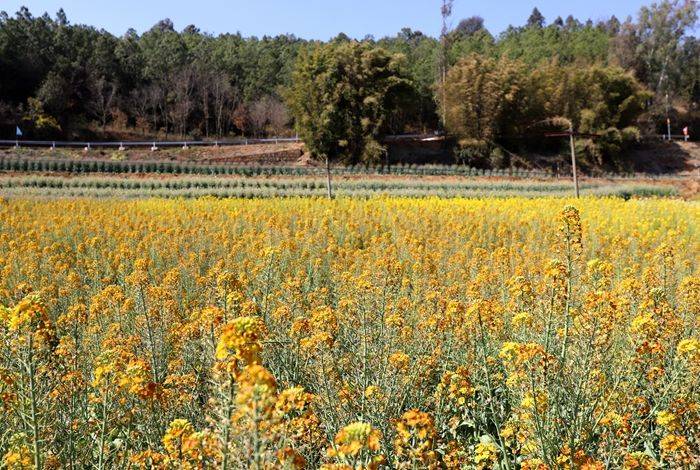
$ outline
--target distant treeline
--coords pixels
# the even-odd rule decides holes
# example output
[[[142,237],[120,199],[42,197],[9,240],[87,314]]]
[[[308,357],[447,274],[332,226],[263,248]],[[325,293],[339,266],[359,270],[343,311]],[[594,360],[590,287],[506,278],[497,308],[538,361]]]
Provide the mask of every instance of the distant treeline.
[[[131,29],[120,37],[90,26],[71,24],[62,10],[54,16],[34,16],[24,7],[13,16],[0,13],[0,127],[4,138],[19,124],[27,138],[78,138],[114,132],[164,136],[217,137],[235,134],[255,136],[292,133],[295,115],[287,108],[297,57],[325,44],[289,35],[258,38],[234,34],[210,35],[191,25],[178,32],[170,20],[163,20],[141,35]],[[584,70],[581,74],[552,72],[541,77],[551,80],[588,80],[614,69],[629,74],[637,83],[625,84],[638,102],[644,91],[643,108],[632,117],[642,133],[664,130],[667,112],[673,117],[674,133],[697,117],[700,94],[700,43],[692,34],[697,21],[697,2],[673,0],[643,8],[636,17],[621,21],[614,17],[601,22],[557,18],[549,24],[536,8],[524,26],[511,27],[496,37],[485,28],[481,17],[466,18],[437,38],[406,28],[395,36],[378,39],[368,37],[360,41],[372,48],[383,48],[391,57],[401,53],[400,72],[410,83],[414,97],[392,111],[383,124],[385,132],[433,131],[449,124],[450,113],[475,113],[490,103],[468,102],[466,110],[439,105],[446,96],[448,78],[460,80],[453,66],[494,70],[491,79],[503,80],[502,66],[516,68],[519,74],[534,76],[546,69]],[[459,138],[499,138],[504,129],[523,132],[523,126],[505,126],[486,129],[459,129]],[[567,103],[586,99],[563,96],[584,89],[562,85],[556,110],[579,123],[583,118],[567,108]],[[533,100],[527,93],[550,93],[559,89],[554,84],[534,90],[523,86],[513,107]],[[452,94],[462,100],[476,99],[464,88],[453,90]],[[632,125],[624,115],[608,119],[614,124]],[[339,34],[330,44],[353,42],[345,34]],[[602,107],[615,90],[608,90],[595,106]],[[614,112],[625,113],[625,109],[616,106]]]

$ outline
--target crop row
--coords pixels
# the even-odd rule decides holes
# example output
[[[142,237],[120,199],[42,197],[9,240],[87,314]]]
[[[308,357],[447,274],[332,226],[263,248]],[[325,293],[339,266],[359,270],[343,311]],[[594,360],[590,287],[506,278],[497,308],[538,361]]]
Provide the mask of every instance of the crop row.
[[[206,178],[198,177],[171,179],[137,179],[98,177],[66,178],[45,176],[29,177],[8,177],[0,179],[0,193],[7,195],[61,195],[73,197],[201,197],[205,196],[258,198],[275,197],[323,196],[326,190],[323,180],[283,178],[273,179],[249,178]],[[423,197],[436,196],[448,198],[457,197],[565,196],[571,195],[571,186],[566,184],[500,181],[488,182],[438,182],[387,180],[343,180],[335,182],[335,193],[342,196],[363,197],[385,194],[407,197]],[[587,184],[582,186],[583,194],[598,196],[641,197],[664,197],[676,195],[676,189],[670,186],[648,185],[603,185]]]
[[[200,163],[169,161],[137,161],[70,159],[19,157],[15,156],[0,156],[0,171],[15,172],[54,172],[83,174],[88,173],[198,175],[267,176],[317,176],[325,174],[325,169],[311,166],[238,165],[233,164]],[[332,167],[331,172],[335,175],[386,175],[409,176],[452,176],[495,177],[556,179],[561,176],[548,171],[512,168],[506,169],[484,169],[458,165],[448,165],[430,164],[426,165],[406,164],[398,164],[389,166],[346,165]],[[679,178],[683,176],[633,173],[617,173],[609,172],[596,175],[599,177],[611,179],[658,178]]]
[[[276,166],[248,166],[225,164],[211,164],[165,161],[130,161],[108,160],[50,159],[44,159],[20,157],[0,157],[0,171],[33,172],[105,173],[129,173],[133,174],[144,173],[210,175],[241,175],[245,176],[264,175],[318,175],[324,173],[326,169],[315,167]],[[537,170],[509,169],[501,170],[488,170],[456,165],[403,165],[381,166],[350,165],[332,167],[332,173],[338,175],[390,174],[403,175],[447,176],[452,175],[477,176],[508,176],[526,178],[541,178],[552,177],[550,173]]]

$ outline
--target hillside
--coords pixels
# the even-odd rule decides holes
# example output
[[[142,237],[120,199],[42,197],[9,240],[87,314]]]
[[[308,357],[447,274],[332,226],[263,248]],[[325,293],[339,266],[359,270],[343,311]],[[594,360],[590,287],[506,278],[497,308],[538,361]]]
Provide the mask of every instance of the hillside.
[[[639,172],[654,173],[691,173],[700,169],[700,143],[696,142],[660,142],[635,151],[631,154],[630,159],[634,166],[634,170]]]

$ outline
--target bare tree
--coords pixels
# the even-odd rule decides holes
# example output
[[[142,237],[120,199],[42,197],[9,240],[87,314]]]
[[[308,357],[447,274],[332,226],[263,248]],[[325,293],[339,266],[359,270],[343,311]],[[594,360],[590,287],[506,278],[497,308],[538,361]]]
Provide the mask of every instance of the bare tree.
[[[216,132],[217,137],[221,137],[226,130],[224,127],[227,121],[226,116],[232,113],[231,109],[236,105],[235,91],[225,73],[219,72],[214,76],[212,84],[212,94]]]
[[[144,95],[151,113],[152,121],[152,130],[157,133],[159,128],[158,124],[159,122],[159,114],[166,116],[164,109],[166,97],[163,88],[160,84],[156,83],[157,84],[152,84],[145,90]],[[164,125],[166,126],[166,134],[167,132],[167,120]]]
[[[251,124],[256,134],[265,132],[267,127],[277,135],[283,133],[289,121],[289,114],[286,106],[278,99],[272,96],[266,95],[251,106],[249,113]]]
[[[269,114],[269,104],[268,97],[265,97],[253,103],[249,111],[249,117],[254,133],[256,137],[263,132],[268,122]]]
[[[140,129],[144,135],[149,125],[151,107],[151,103],[149,99],[149,90],[144,88],[137,88],[139,89],[132,90],[129,96],[128,103],[130,110],[136,119],[136,127]]]
[[[232,109],[231,116],[231,120],[235,127],[239,129],[244,135],[251,135],[255,130],[252,124],[251,120],[249,107],[243,103],[239,103]]]
[[[285,132],[290,121],[289,112],[285,104],[276,98],[271,98],[268,110],[268,121],[271,128],[275,135],[280,135]]]
[[[117,90],[116,84],[107,80],[104,76],[102,76],[92,82],[92,99],[91,106],[93,111],[99,120],[102,132],[105,133],[106,124],[108,119],[111,114]]]
[[[170,110],[170,114],[174,123],[177,123],[179,132],[183,136],[187,134],[188,126],[188,120],[194,107],[193,95],[195,84],[195,75],[192,67],[185,67],[173,76],[173,82],[172,95],[174,103]]]
[[[197,84],[197,90],[200,100],[202,114],[202,118],[204,126],[204,135],[209,138],[210,131],[210,121],[212,85],[214,78],[212,72],[204,67],[200,67],[197,72],[197,76],[196,80]]]

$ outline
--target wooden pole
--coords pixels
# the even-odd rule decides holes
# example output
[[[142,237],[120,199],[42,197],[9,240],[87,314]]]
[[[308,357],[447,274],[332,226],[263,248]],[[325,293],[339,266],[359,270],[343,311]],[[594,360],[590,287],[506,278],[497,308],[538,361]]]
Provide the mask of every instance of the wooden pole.
[[[575,189],[575,197],[578,198],[580,197],[578,178],[577,171],[576,159],[574,137],[573,125],[574,124],[570,123],[569,133],[570,135],[570,142],[572,165],[573,178]]]
[[[326,165],[327,187],[327,196],[330,200],[331,199],[333,198],[332,191],[331,174],[330,165],[330,160],[328,156],[326,156],[325,161]]]

